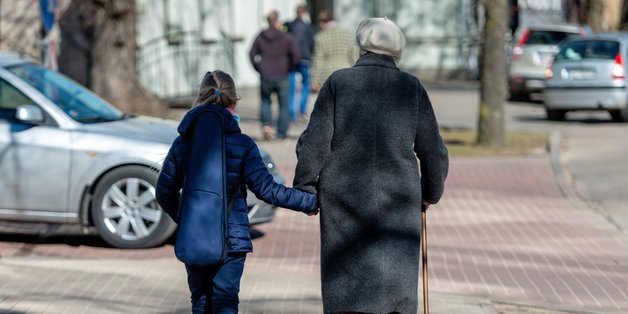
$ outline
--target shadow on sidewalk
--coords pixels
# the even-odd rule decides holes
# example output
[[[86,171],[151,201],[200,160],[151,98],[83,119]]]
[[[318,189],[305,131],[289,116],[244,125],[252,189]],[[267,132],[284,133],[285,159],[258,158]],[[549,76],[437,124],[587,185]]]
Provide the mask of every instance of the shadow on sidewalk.
[[[571,117],[567,116],[565,120],[561,121],[553,121],[549,120],[544,116],[533,115],[535,116],[517,116],[515,119],[519,121],[526,122],[544,122],[550,124],[562,123],[566,125],[571,124],[588,124],[592,125],[605,124],[617,124],[621,122],[616,122],[610,119],[610,117],[607,119],[591,117]]]
[[[86,246],[100,248],[113,248],[105,242],[97,235],[60,235],[42,236],[37,234],[9,233],[3,232],[0,235],[0,242],[9,242],[38,245],[53,244],[63,244],[71,246]]]
[[[251,299],[246,299],[240,300],[239,310],[243,312],[250,314],[257,313],[301,313],[305,314],[310,313],[322,313],[322,299],[315,297],[305,297],[301,298],[293,298],[295,299],[286,298],[272,299],[274,298]]]

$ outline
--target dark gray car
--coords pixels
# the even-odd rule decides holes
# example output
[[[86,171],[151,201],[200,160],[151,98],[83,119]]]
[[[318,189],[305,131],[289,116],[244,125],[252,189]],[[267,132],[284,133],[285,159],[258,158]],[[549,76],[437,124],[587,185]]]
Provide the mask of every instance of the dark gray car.
[[[60,74],[16,55],[0,54],[0,220],[79,224],[95,227],[104,240],[116,247],[137,248],[159,245],[172,235],[176,226],[157,204],[154,189],[161,164],[176,134],[177,122],[148,117],[138,117],[126,115],[84,88]],[[272,220],[275,208],[256,199],[252,193],[248,193],[249,217],[251,224]],[[268,155],[261,152],[267,167],[278,182],[284,183]]]

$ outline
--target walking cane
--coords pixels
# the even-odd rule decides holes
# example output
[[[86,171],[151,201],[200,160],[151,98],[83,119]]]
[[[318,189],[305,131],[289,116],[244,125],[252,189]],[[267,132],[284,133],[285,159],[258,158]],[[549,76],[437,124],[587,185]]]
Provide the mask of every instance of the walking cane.
[[[422,210],[422,232],[421,239],[422,261],[423,283],[423,305],[425,314],[429,314],[428,295],[428,279],[427,256],[427,235],[426,216],[427,206],[422,204],[421,208]]]

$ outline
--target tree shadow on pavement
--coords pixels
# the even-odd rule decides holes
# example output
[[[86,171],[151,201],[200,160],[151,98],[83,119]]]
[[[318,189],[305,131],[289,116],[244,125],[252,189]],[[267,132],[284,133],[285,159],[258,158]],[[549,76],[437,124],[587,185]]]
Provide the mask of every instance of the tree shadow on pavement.
[[[564,124],[589,124],[593,125],[604,124],[619,124],[619,122],[616,122],[607,117],[607,119],[594,117],[583,117],[585,116],[571,117],[567,116],[564,121],[555,121],[549,120],[544,116],[519,116],[514,119],[523,122],[544,122],[550,124],[555,124],[559,123]]]
[[[240,300],[240,304],[239,307],[240,311],[253,314],[258,313],[322,313],[322,301],[320,297],[305,297],[293,299],[287,298],[272,299],[274,298],[250,299]]]
[[[13,242],[27,244],[63,244],[71,246],[85,246],[103,248],[113,248],[96,235],[57,235],[43,236],[36,234],[10,233],[2,232],[0,235],[0,242]]]

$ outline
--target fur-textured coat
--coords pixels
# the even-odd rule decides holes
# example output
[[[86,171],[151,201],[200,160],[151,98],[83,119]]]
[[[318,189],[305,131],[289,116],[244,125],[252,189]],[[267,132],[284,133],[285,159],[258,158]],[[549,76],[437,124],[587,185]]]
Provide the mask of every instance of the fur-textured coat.
[[[321,225],[321,267],[324,313],[352,311],[372,313],[417,313],[420,248],[421,200],[437,203],[442,195],[448,168],[448,154],[442,140],[428,95],[418,79],[399,70],[391,58],[372,54],[361,57],[353,67],[334,72],[321,88],[307,128],[300,138],[297,147],[298,162],[294,182],[295,187],[314,193],[318,191]]]

